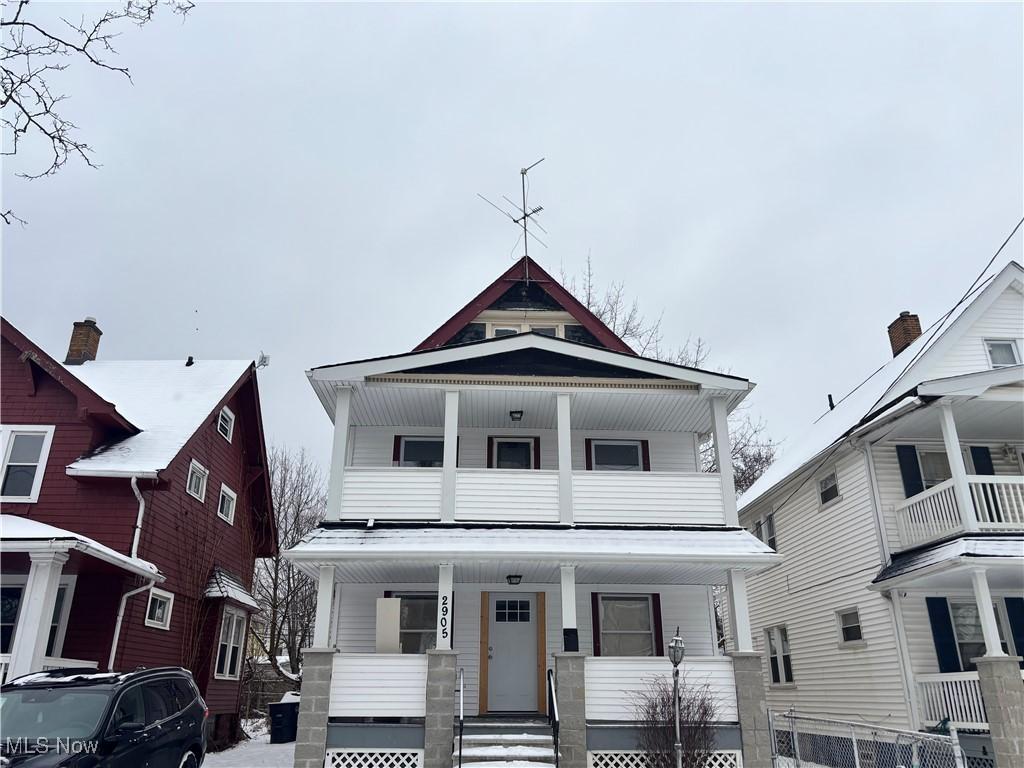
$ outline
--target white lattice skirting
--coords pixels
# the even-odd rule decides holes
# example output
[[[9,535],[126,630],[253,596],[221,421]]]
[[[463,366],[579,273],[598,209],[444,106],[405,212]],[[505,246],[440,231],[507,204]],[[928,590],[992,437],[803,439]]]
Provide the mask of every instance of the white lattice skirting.
[[[642,751],[588,751],[588,768],[648,768]],[[742,755],[740,751],[718,751],[711,753],[704,768],[742,768]]]
[[[423,768],[423,750],[395,750],[362,748],[364,749],[331,749],[327,750],[326,768]]]

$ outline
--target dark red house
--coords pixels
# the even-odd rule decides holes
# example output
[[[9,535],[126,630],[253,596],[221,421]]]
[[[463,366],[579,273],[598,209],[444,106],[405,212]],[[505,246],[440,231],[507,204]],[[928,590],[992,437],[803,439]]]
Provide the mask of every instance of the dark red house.
[[[57,362],[4,319],[0,344],[0,548],[0,678],[61,666],[91,666],[101,670],[129,670],[139,666],[178,665],[191,669],[208,704],[214,739],[228,739],[238,719],[240,682],[249,616],[257,608],[251,592],[255,558],[273,555],[277,547],[255,365],[242,361],[97,361],[101,332],[93,319],[75,323],[65,363]]]

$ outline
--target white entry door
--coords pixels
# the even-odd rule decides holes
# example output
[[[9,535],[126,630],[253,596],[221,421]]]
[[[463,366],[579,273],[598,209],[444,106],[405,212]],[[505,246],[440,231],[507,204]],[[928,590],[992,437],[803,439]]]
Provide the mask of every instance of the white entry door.
[[[532,594],[491,593],[490,598],[488,665],[488,712],[536,712],[538,708],[537,691],[537,636],[536,595]]]

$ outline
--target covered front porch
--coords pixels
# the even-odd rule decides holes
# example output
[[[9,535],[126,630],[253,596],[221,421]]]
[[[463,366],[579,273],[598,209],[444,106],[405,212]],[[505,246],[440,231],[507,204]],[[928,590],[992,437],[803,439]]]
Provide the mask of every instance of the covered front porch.
[[[4,554],[0,585],[0,683],[28,673],[60,668],[108,668],[111,643],[97,643],[89,626],[85,638],[74,615],[94,614],[99,606],[110,608],[109,621],[118,623],[114,633],[114,644],[120,626],[116,598],[126,583],[145,589],[164,578],[152,564],[117,552],[84,536],[20,516],[2,515],[0,519],[0,540]]]
[[[978,535],[965,537],[896,557],[875,581],[874,588],[891,590],[909,670],[912,710],[917,727],[990,731],[1004,699],[994,694],[991,682],[993,671],[1004,678],[1002,688],[1024,697],[1020,656],[1024,653],[1024,537]]]

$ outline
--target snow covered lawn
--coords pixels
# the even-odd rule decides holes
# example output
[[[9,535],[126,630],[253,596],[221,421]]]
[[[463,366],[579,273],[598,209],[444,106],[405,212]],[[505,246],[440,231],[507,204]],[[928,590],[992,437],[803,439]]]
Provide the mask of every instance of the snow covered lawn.
[[[268,731],[263,721],[244,721],[242,725],[251,738],[235,747],[221,752],[208,754],[203,764],[204,768],[289,768],[293,764],[295,743],[270,744]]]

